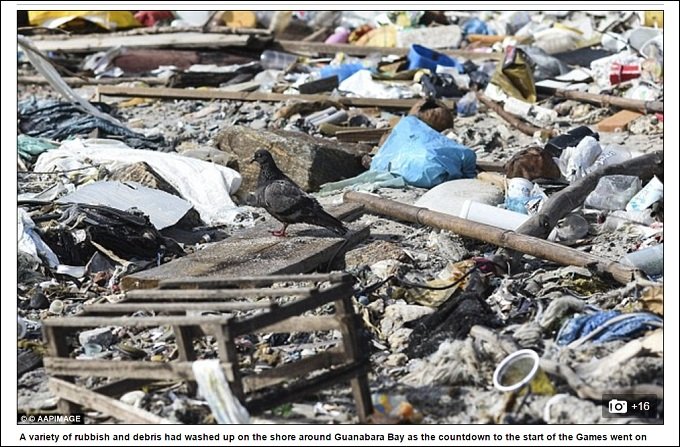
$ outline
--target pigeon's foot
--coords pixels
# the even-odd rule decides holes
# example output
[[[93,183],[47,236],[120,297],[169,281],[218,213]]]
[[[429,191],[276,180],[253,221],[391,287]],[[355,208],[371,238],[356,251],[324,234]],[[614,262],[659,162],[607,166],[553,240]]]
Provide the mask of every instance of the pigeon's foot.
[[[286,231],[287,225],[284,225],[282,229],[273,231],[272,230],[271,234],[277,237],[286,237]]]

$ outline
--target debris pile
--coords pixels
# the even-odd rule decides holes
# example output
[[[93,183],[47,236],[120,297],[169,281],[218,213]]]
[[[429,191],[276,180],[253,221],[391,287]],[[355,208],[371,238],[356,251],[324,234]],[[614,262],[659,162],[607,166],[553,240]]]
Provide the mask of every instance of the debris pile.
[[[104,15],[86,11],[29,11],[18,49],[18,402],[20,412],[56,411],[58,398],[78,392],[116,388],[99,375],[47,383],[64,358],[141,364],[191,362],[183,377],[148,386],[139,378],[115,398],[146,413],[145,420],[190,423],[274,421],[351,423],[365,420],[360,408],[373,408],[372,423],[515,423],[606,424],[618,416],[606,403],[611,396],[646,394],[656,403],[649,411],[627,415],[632,422],[663,423],[663,131],[663,15],[657,12],[547,11],[117,11]],[[262,303],[249,287],[202,291],[200,306],[183,296],[161,308],[151,300],[130,307],[130,297],[181,278],[187,282],[333,271],[350,274],[357,334],[345,354],[368,360],[369,400],[340,383],[252,416],[225,361],[239,374],[263,373],[271,382],[276,367],[294,375],[296,364],[307,372],[335,367],[333,350],[348,334],[322,325],[343,306],[337,302],[295,314],[300,326],[235,337],[231,364],[220,354],[219,337],[196,338],[187,351],[181,318],[250,318]],[[85,328],[61,344],[42,338],[41,329],[88,317],[92,309],[119,315],[109,324]],[[297,304],[287,296],[301,284],[280,279],[276,306]],[[89,422],[127,422],[125,413],[87,412]],[[178,322],[140,327],[134,320],[174,316]],[[300,215],[300,203],[306,204],[332,233]],[[271,157],[285,176],[266,178]],[[348,381],[357,373],[346,364],[334,372]],[[278,221],[296,224],[276,233]],[[316,332],[299,330],[306,325],[325,328]],[[216,399],[227,399],[231,406],[222,409]]]

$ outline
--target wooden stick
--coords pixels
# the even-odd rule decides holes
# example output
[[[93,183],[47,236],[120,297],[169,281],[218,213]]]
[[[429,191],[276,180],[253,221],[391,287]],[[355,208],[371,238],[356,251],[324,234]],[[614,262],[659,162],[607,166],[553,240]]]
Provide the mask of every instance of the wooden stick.
[[[596,187],[601,177],[609,175],[634,175],[647,178],[657,175],[663,175],[663,152],[659,151],[628,160],[624,162],[603,167],[574,182],[564,189],[550,197],[544,204],[540,212],[531,217],[517,229],[517,233],[542,238],[547,238],[551,231],[557,224],[559,220],[583,204],[586,198]]]
[[[124,83],[129,82],[142,82],[148,85],[166,85],[166,80],[153,77],[130,77],[108,78],[102,78],[98,79],[92,78],[88,78],[84,79],[76,77],[64,77],[62,78],[69,86],[98,85],[107,85]],[[44,85],[49,83],[43,76],[19,76],[17,79],[17,83],[22,84],[29,84]]]
[[[613,106],[628,110],[637,111],[644,114],[651,113],[664,113],[664,103],[661,101],[647,101],[624,98],[608,95],[602,95],[572,90],[555,89],[551,93],[557,97],[591,103],[605,107]]]
[[[172,422],[139,408],[134,407],[117,400],[62,380],[54,378],[49,378],[48,386],[53,393],[62,398],[76,403],[114,417],[126,423],[139,424],[172,424]]]
[[[297,53],[316,55],[320,55],[324,54],[333,55],[340,52],[353,56],[366,56],[370,54],[392,55],[403,56],[407,56],[410,48],[382,47],[374,47],[344,44],[327,44],[320,42],[311,42],[284,40],[274,41],[274,45],[285,51]],[[494,53],[459,50],[442,50],[438,52],[448,55],[468,59],[475,59],[498,60],[502,59],[502,53]]]
[[[368,107],[378,107],[404,109],[409,109],[421,99],[393,99],[334,97],[332,98],[328,95],[313,94],[307,95],[292,95],[275,93],[253,92],[232,92],[208,89],[204,90],[177,89],[171,88],[155,88],[112,86],[105,85],[97,87],[100,95],[131,97],[142,97],[172,99],[190,99],[207,100],[218,99],[246,101],[282,102],[295,100],[300,101],[319,101],[331,99],[347,106]],[[451,109],[455,104],[450,99],[443,101]]]
[[[557,132],[553,129],[545,129],[536,127],[505,111],[501,105],[495,102],[481,92],[477,92],[477,98],[490,109],[496,113],[508,123],[522,132],[527,135],[533,136],[537,132],[551,136],[555,136]]]
[[[515,250],[530,255],[565,265],[588,266],[593,266],[600,272],[606,272],[612,275],[614,279],[623,284],[627,284],[633,277],[633,270],[624,266],[617,262],[610,261],[597,256],[534,237],[467,220],[446,214],[397,202],[368,194],[351,191],[344,194],[345,201],[362,203],[372,211],[402,220],[426,225],[451,231],[461,235]]]

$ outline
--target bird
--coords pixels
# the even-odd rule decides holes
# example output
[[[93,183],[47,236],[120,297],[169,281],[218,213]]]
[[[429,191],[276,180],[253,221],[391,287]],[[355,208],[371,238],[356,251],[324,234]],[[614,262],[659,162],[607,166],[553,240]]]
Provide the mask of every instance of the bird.
[[[269,214],[284,225],[281,230],[272,231],[273,236],[285,237],[287,227],[292,224],[299,223],[305,223],[324,227],[341,236],[345,235],[348,231],[347,227],[339,220],[326,212],[316,199],[303,191],[297,184],[280,170],[270,152],[265,149],[260,149],[255,152],[251,162],[256,162],[260,165],[260,169],[255,194],[255,198],[258,205],[266,209]]]

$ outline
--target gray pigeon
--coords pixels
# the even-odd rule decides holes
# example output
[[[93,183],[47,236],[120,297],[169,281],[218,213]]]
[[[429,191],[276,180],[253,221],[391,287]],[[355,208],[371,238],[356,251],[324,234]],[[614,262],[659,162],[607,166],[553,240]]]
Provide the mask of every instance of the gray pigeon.
[[[296,223],[305,223],[325,227],[340,235],[346,234],[348,230],[343,223],[326,212],[315,198],[306,193],[278,168],[270,152],[264,149],[256,151],[251,162],[256,162],[261,166],[255,195],[258,205],[264,207],[274,218],[283,223],[283,229],[271,232],[276,236],[286,236],[285,232],[288,225]]]

